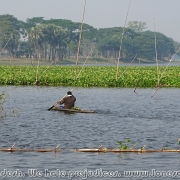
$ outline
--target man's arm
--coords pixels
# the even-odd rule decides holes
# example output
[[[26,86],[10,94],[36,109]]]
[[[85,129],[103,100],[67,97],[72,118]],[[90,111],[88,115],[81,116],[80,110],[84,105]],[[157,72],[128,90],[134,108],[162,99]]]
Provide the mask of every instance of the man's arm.
[[[61,104],[60,105],[64,103],[65,103],[65,98],[63,98],[63,99],[57,102],[57,104]]]

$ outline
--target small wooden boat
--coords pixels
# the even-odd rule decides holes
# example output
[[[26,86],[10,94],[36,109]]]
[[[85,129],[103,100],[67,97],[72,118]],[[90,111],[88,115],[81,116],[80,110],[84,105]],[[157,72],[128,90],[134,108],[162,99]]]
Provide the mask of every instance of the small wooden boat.
[[[95,111],[91,110],[75,109],[63,109],[59,107],[53,107],[52,110],[61,111],[69,113],[97,113]]]

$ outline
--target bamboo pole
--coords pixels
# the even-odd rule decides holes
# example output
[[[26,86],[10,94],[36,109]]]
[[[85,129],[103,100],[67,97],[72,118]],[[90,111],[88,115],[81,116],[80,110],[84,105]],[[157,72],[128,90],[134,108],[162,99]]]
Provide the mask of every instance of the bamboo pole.
[[[40,62],[39,64],[39,59],[38,57],[38,62],[36,72],[36,79],[34,83],[34,85],[38,85],[38,74]]]
[[[132,63],[129,63],[125,70],[122,72],[119,78],[123,76],[123,75],[127,70],[131,64],[132,64],[135,59],[137,55],[138,54],[136,54],[132,61],[130,62]]]
[[[116,81],[118,77],[118,69],[120,61],[121,51],[122,47],[122,43],[124,35],[125,28],[128,15],[130,7],[131,1],[132,0],[130,0],[127,13],[124,26],[122,34],[120,43],[120,47],[118,55],[117,67],[116,72]]]
[[[39,75],[39,79],[42,77],[52,64],[54,62],[52,61],[44,71],[41,75],[40,77]]]
[[[146,149],[142,148],[138,149],[125,149],[127,150],[122,149],[118,149],[102,148],[102,145],[97,148],[93,148],[79,149],[67,149],[74,152],[83,152],[102,153],[149,153],[166,152],[164,153],[171,152],[176,152],[180,153],[180,150],[178,149]],[[10,153],[17,152],[39,152],[43,153],[48,152],[62,152],[66,150],[66,149],[62,149],[58,148],[59,146],[59,145],[56,147],[51,149],[49,148],[44,148],[30,149],[12,148],[0,148],[0,151],[3,152],[12,152]]]
[[[77,56],[76,60],[76,64],[75,77],[75,81],[77,77],[77,70],[78,66],[79,54],[81,42],[82,36],[82,31],[84,22],[84,18],[86,5],[86,0],[85,1],[84,8],[82,20],[80,31],[80,35],[78,45]]]
[[[177,54],[180,50],[180,46],[179,48],[170,60],[166,67],[162,73],[159,79],[161,80],[165,72],[170,64],[174,59]]]
[[[80,75],[88,59],[90,55],[91,53],[92,55],[92,48],[91,50],[87,57],[86,58],[85,62],[83,64],[82,68],[78,74],[76,78],[76,79],[79,78]]]
[[[49,148],[45,149],[28,149],[14,148],[11,149],[7,148],[0,148],[0,151],[5,152],[61,152],[64,150],[62,149],[55,149],[57,148],[51,149],[47,149]]]
[[[177,54],[180,50],[180,48],[179,48],[174,55],[170,60],[168,64],[167,65],[159,78],[159,83],[162,78],[165,72],[172,61]],[[153,97],[157,91],[160,87],[159,85],[157,88],[153,93],[151,97]]]
[[[157,54],[157,47],[156,34],[156,30],[155,21],[155,17],[154,19],[154,31],[155,43],[155,47],[156,61],[157,73],[158,81],[157,85],[158,87],[160,82],[159,75],[158,63]]]
[[[0,53],[3,51],[9,42],[11,38],[12,37],[10,37],[4,46],[1,50]]]
[[[136,90],[138,85],[140,81],[140,79],[138,79],[136,83],[135,90],[134,88],[134,93],[136,93]]]
[[[63,150],[64,149],[59,149],[60,144],[59,146],[58,144],[55,148],[51,149],[46,148],[38,149],[28,149],[14,148],[15,144],[15,142],[11,148],[0,148],[0,151],[5,152],[62,152]]]
[[[145,153],[160,152],[180,152],[180,150],[178,149],[167,149],[169,150],[165,149],[160,149],[162,150],[154,149],[148,149],[150,150],[146,149],[128,149],[124,150],[120,149],[112,149],[102,148],[100,149],[77,149],[74,151],[81,152],[108,152],[121,153],[125,153],[129,152],[128,153],[132,152],[137,153]]]

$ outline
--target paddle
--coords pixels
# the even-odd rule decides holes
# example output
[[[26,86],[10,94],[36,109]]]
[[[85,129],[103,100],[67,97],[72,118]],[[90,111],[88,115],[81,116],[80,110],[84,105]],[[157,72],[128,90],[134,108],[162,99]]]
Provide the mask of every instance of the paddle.
[[[49,111],[58,103],[55,104],[48,109]]]
[[[48,109],[50,111],[53,107],[57,105],[57,101],[55,104]],[[65,96],[63,96],[64,97],[59,100],[60,101],[65,97],[66,97],[67,93]],[[73,90],[74,89],[71,89],[71,93]]]

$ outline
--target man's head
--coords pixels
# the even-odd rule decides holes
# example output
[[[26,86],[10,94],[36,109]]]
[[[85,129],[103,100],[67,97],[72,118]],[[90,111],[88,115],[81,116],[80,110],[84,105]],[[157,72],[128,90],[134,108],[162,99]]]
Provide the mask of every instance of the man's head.
[[[69,91],[68,90],[67,95],[72,95],[72,93],[73,92]]]

